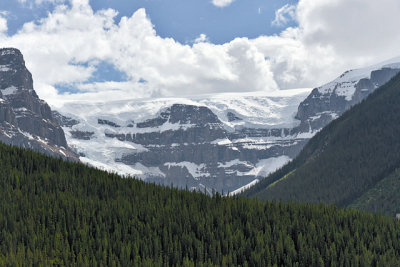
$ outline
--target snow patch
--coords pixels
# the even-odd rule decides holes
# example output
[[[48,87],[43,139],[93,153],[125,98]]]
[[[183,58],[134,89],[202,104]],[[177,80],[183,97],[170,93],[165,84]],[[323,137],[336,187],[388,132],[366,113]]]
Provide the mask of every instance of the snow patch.
[[[235,190],[234,191],[227,194],[229,196],[233,196],[241,193],[247,189],[251,187],[259,182],[259,179],[256,179],[246,185],[243,186]]]
[[[168,166],[169,168],[172,166],[178,166],[182,168],[186,168],[190,175],[197,180],[200,178],[205,177],[210,177],[210,174],[206,172],[205,171],[206,165],[204,164],[197,165],[197,164],[190,162],[184,161],[182,162],[177,163],[175,162],[168,162],[164,164],[164,166]]]
[[[273,157],[266,159],[259,160],[255,168],[247,173],[247,175],[262,176],[266,176],[275,171],[287,163],[291,160],[288,156],[284,156],[274,157]]]
[[[220,146],[224,145],[228,145],[232,144],[232,141],[227,138],[223,139],[217,139],[211,142],[211,144],[222,145]]]
[[[218,167],[223,168],[229,168],[236,165],[244,165],[252,168],[253,166],[248,163],[249,162],[243,161],[238,160],[240,159],[234,159],[236,160],[232,160],[224,163],[219,162],[218,165]]]
[[[0,65],[0,72],[6,72],[12,70],[11,67],[10,69],[8,65]]]
[[[18,88],[14,87],[16,86],[12,86],[1,90],[2,94],[5,96],[9,95],[14,94],[17,92]]]

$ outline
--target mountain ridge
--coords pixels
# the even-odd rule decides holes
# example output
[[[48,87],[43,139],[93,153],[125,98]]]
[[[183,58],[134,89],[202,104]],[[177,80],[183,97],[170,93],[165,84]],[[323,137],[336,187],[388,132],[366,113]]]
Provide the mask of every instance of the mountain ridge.
[[[116,167],[123,174],[137,175],[150,181],[181,187],[192,187],[203,191],[205,186],[211,192],[212,188],[220,192],[228,192],[252,181],[259,173],[273,170],[274,163],[267,166],[259,160],[276,158],[276,163],[286,159],[281,156],[297,154],[296,150],[305,137],[289,138],[291,128],[300,123],[293,118],[298,104],[308,92],[308,88],[279,93],[253,95],[248,93],[242,94],[223,94],[215,96],[195,96],[191,98],[165,98],[146,100],[129,100],[94,104],[86,102],[71,103],[57,110],[65,116],[78,121],[77,125],[63,127],[69,143],[82,155],[81,160],[104,169],[111,169],[109,164]],[[156,179],[145,177],[154,175]],[[94,150],[100,147],[105,151]],[[286,146],[291,142],[293,147]],[[263,118],[260,113],[267,114]]]

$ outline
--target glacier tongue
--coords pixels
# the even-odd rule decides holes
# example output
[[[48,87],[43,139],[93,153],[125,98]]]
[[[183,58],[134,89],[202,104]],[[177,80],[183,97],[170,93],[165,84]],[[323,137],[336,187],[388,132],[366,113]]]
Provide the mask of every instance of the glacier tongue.
[[[301,123],[295,117],[299,103],[310,93],[310,89],[280,90],[272,93],[238,93],[196,96],[188,98],[135,99],[131,100],[96,103],[86,102],[65,103],[58,111],[63,114],[64,128],[69,146],[74,148],[80,155],[83,162],[108,171],[114,171],[127,176],[134,176],[152,182],[201,190],[205,187],[221,192],[233,191],[247,184],[281,166],[297,154],[307,140],[292,130]]]

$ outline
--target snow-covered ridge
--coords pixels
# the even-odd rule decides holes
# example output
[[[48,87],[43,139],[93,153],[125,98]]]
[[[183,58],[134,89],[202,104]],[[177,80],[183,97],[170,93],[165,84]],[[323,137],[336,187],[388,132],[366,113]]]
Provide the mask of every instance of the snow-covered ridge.
[[[261,128],[281,128],[285,127],[289,128],[294,126],[299,123],[294,117],[299,103],[310,93],[310,89],[295,89],[291,90],[282,90],[274,92],[232,93],[227,93],[212,95],[205,95],[195,96],[188,98],[168,98],[146,99],[136,99],[120,101],[94,103],[89,101],[85,101],[66,103],[61,107],[56,109],[61,113],[77,119],[88,126],[88,130],[92,129],[91,125],[97,125],[98,118],[109,120],[121,126],[120,132],[134,121],[134,123],[142,122],[157,117],[164,110],[174,104],[182,104],[208,107],[218,118],[228,130],[232,130],[236,127]],[[240,120],[230,121],[227,114],[229,112],[234,113]],[[140,129],[136,129],[137,132],[149,130]],[[131,128],[126,130],[134,130]]]
[[[333,93],[333,90],[339,96],[345,96],[346,100],[349,101],[351,100],[356,90],[356,84],[362,79],[371,79],[371,73],[374,71],[386,68],[393,69],[400,69],[400,57],[398,57],[365,68],[355,69],[347,71],[334,80],[322,86],[317,88],[320,93],[325,94]]]
[[[67,124],[63,127],[68,143],[80,156],[81,161],[105,170],[117,172],[124,175],[139,177],[145,180],[160,182],[168,185],[173,184],[179,186],[199,189],[203,186],[220,191],[232,191],[252,181],[257,177],[263,176],[290,159],[290,156],[279,157],[285,151],[291,155],[296,152],[289,145],[300,147],[303,140],[297,140],[295,134],[288,131],[300,123],[295,117],[299,103],[310,93],[311,89],[295,89],[272,92],[236,93],[226,93],[214,95],[204,95],[182,98],[135,99],[130,100],[96,103],[85,101],[64,104],[58,111],[66,117]]]

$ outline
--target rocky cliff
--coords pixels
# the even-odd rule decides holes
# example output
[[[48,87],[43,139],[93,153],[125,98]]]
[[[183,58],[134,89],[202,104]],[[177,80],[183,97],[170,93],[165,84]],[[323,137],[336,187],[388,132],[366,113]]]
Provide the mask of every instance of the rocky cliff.
[[[47,103],[39,98],[34,90],[32,76],[26,67],[23,56],[19,50],[12,48],[0,49],[0,141],[9,144],[25,147],[54,156],[58,156],[66,159],[77,160],[76,156],[68,147],[64,133],[56,119],[54,118],[51,110]]]
[[[400,71],[400,57],[377,65],[361,69],[347,71],[333,81],[320,87],[314,89],[311,93],[299,106],[296,118],[300,120],[301,124],[297,130],[300,131],[305,131],[309,130],[314,132],[319,130],[352,106],[360,102],[376,89],[386,83]]]

